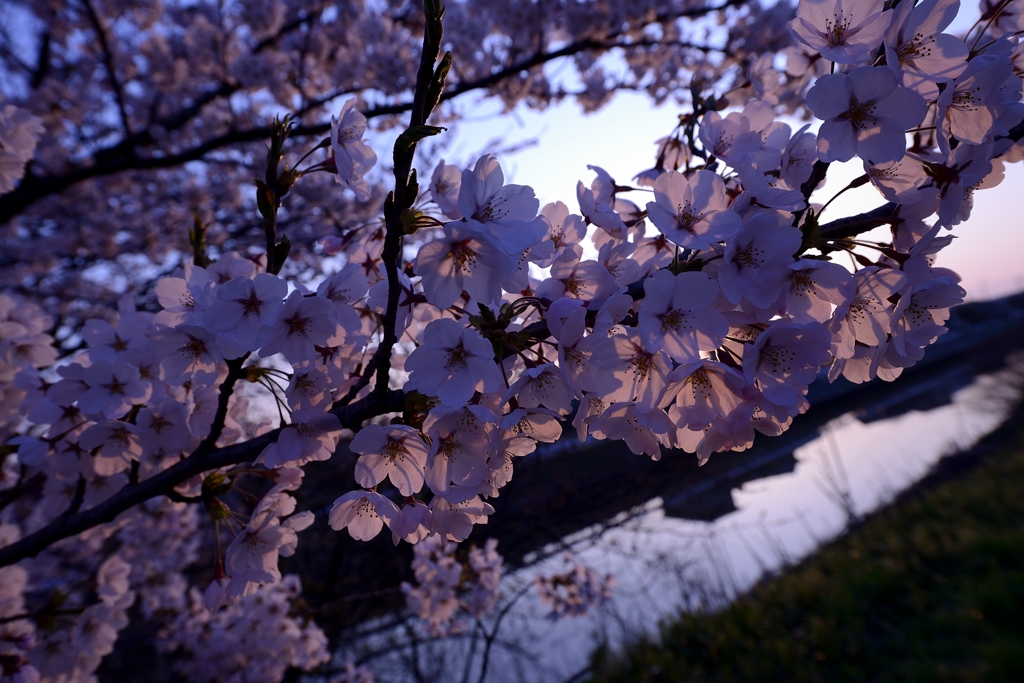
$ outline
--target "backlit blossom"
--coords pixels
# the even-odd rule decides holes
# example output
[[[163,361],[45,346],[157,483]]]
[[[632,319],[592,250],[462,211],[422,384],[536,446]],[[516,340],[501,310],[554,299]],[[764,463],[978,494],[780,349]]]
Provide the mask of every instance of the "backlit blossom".
[[[292,363],[314,360],[315,355],[314,345],[325,343],[335,332],[337,325],[334,303],[318,296],[304,297],[299,291],[295,291],[289,296],[275,322],[271,325],[261,327],[256,342],[260,349],[260,356],[265,358],[279,352]]]
[[[494,352],[490,343],[474,330],[466,328],[452,319],[441,319],[430,322],[424,331],[423,344],[410,354],[406,362],[406,369],[411,372],[406,386],[428,395],[438,396],[444,405],[453,408],[461,407],[470,399],[475,391],[497,391],[502,385],[501,373],[494,361]]]
[[[926,103],[920,95],[898,84],[898,79],[891,70],[866,66],[857,68],[848,73],[838,73],[820,77],[807,95],[807,104],[816,117],[824,121],[818,132],[818,153],[821,160],[826,162],[850,160],[856,155],[874,164],[899,160],[904,156],[906,149],[905,132],[922,122],[926,109]]]
[[[428,455],[428,447],[415,429],[402,425],[381,426],[370,424],[359,431],[350,444],[349,449],[360,455],[355,467],[356,482],[367,488],[375,486],[388,478],[403,496],[412,496],[421,489],[424,481],[424,469]]]
[[[352,99],[344,103],[338,117],[332,117],[330,136],[331,146],[337,171],[337,179],[343,185],[353,190],[360,201],[367,201],[370,197],[369,187],[363,177],[376,162],[376,153],[361,139],[367,128],[366,117],[355,108],[356,100]]]
[[[709,351],[719,347],[728,329],[728,323],[719,311],[711,307],[719,293],[719,286],[704,273],[690,272],[673,275],[668,271],[662,270],[649,277],[644,283],[646,294],[643,305],[638,317],[638,325],[648,348],[663,348],[675,361],[684,362],[696,359],[701,351]]]
[[[670,240],[681,247],[693,249],[705,249],[713,243],[732,237],[741,227],[740,215],[728,210],[728,200],[724,183],[719,175],[701,169],[688,178],[675,171],[667,171],[654,182],[655,201],[647,204],[648,215],[652,223]]]
[[[400,519],[398,507],[391,501],[380,494],[370,491],[352,491],[335,500],[330,512],[329,521],[331,528],[338,531],[346,528],[354,540],[367,541],[377,536],[386,522],[389,527]]]
[[[885,13],[883,0],[801,0],[798,5],[796,18],[789,24],[794,36],[813,50],[820,52],[825,59],[842,64],[855,64],[867,58],[872,51],[880,45],[890,22],[892,13]]]

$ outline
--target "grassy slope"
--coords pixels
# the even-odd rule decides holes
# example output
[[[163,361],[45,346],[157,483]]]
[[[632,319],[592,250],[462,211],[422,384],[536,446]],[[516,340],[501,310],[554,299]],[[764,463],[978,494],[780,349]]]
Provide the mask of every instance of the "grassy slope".
[[[930,481],[786,574],[760,585],[724,611],[709,615],[687,614],[662,628],[662,644],[637,643],[620,656],[607,658],[602,650],[595,655],[596,681],[1024,681],[1024,420],[1019,410],[1010,423],[957,462],[950,462]],[[977,467],[972,467],[995,442],[1001,445]]]

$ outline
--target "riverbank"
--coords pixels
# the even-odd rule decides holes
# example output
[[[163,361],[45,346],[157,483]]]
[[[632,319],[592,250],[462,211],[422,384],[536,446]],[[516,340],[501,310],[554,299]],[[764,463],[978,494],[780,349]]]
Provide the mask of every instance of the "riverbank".
[[[661,629],[661,643],[639,642],[614,655],[600,649],[594,656],[593,681],[1004,681],[1017,680],[1024,667],[1024,495],[1024,409],[1018,408],[1005,424],[968,451],[940,461],[934,472],[879,512],[790,571],[761,584],[723,610],[712,614],[685,614]]]

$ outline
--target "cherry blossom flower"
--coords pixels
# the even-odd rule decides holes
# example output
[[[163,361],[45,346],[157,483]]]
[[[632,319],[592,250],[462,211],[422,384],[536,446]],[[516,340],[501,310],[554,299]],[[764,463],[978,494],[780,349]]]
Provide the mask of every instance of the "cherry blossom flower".
[[[675,361],[684,362],[695,360],[701,351],[709,351],[718,348],[728,330],[728,322],[712,305],[719,294],[719,286],[702,272],[687,272],[676,275],[664,270],[655,273],[644,282],[645,294],[643,306],[638,317],[638,326],[648,348],[663,348]]]
[[[815,321],[825,323],[831,318],[834,306],[839,306],[849,301],[855,294],[855,284],[852,275],[845,268],[834,263],[808,259],[802,259],[789,266],[789,282],[785,293],[785,312],[797,323],[805,323]]]
[[[451,410],[440,407],[431,411],[424,423],[423,429],[430,439],[431,446],[425,469],[425,481],[436,496],[462,496],[459,490],[478,486],[485,475],[488,457],[494,449],[493,437],[494,423],[483,420],[466,408]]]
[[[337,179],[343,185],[352,189],[359,201],[367,201],[370,197],[370,189],[363,177],[377,161],[376,153],[361,139],[367,128],[366,117],[355,108],[356,100],[352,99],[344,103],[338,117],[332,116],[330,136],[331,146],[337,171]]]
[[[914,154],[908,153],[899,161],[880,164],[874,164],[864,163],[865,171],[874,187],[889,201],[904,204],[916,204],[926,199],[926,195],[921,194],[920,188],[928,180],[922,160]]]
[[[484,303],[493,303],[501,298],[501,282],[513,274],[517,266],[507,253],[492,242],[488,234],[463,223],[448,223],[443,230],[443,236],[420,247],[415,266],[416,274],[421,276],[425,296],[430,303],[439,308],[446,308],[453,305],[465,289],[475,300]]]
[[[148,344],[145,334],[152,320],[152,314],[143,314],[136,311],[131,296],[124,296],[118,302],[119,317],[115,327],[106,321],[95,319],[87,320],[82,330],[82,337],[90,344],[90,357],[96,360],[104,360],[114,363],[122,358],[120,356],[131,349],[137,349]]]
[[[939,137],[940,150],[948,153],[950,149],[946,136],[952,136],[958,140],[973,145],[979,145],[992,135],[1001,102],[1000,87],[1012,76],[1012,66],[1006,62],[980,57],[971,61],[965,70],[939,96],[937,102],[938,112],[936,116],[945,135]]]
[[[610,175],[602,168],[588,165],[588,169],[595,171],[597,175],[589,190],[579,181],[577,185],[577,197],[581,212],[587,221],[601,228],[608,235],[616,239],[625,239],[628,229],[619,212],[614,190],[615,184]]]
[[[335,500],[330,511],[329,522],[332,529],[339,531],[346,528],[353,539],[364,541],[370,540],[378,535],[386,521],[389,527],[400,519],[399,509],[392,501],[377,493],[370,491],[352,491]]]
[[[536,265],[540,267],[548,267],[566,251],[572,251],[578,260],[582,253],[581,242],[586,235],[586,226],[581,216],[574,214],[570,214],[565,204],[559,201],[547,204],[541,210],[540,218],[547,224],[547,236],[554,246],[554,250],[549,257],[536,261]]]
[[[552,443],[561,438],[562,430],[561,424],[558,418],[559,414],[554,411],[536,408],[518,408],[502,416],[500,423],[502,434],[502,444],[506,451],[518,456],[532,452],[535,446],[534,440]],[[530,443],[513,444],[516,440]]]
[[[234,340],[243,352],[255,351],[257,347],[256,340],[261,327],[274,325],[284,305],[283,300],[287,291],[287,283],[272,273],[259,273],[252,279],[242,276],[236,277],[216,289],[216,301],[210,305],[207,315],[207,329],[217,334],[232,333]]]
[[[337,445],[341,430],[341,423],[335,414],[312,410],[308,411],[295,411],[292,415],[293,423],[282,430],[276,442],[267,446],[257,460],[269,468],[277,468],[286,465],[292,467],[304,464],[311,461],[321,461],[330,459]]]
[[[186,426],[188,415],[185,406],[168,396],[164,396],[159,401],[151,402],[139,411],[137,422],[142,442],[148,452],[172,455],[180,454],[189,451],[195,440]]]
[[[336,332],[337,322],[334,303],[318,296],[304,297],[300,291],[293,291],[286,301],[282,310],[274,324],[261,327],[256,342],[260,350],[260,356],[265,358],[280,352],[289,362],[296,363],[313,361],[315,357],[315,344],[323,345]]]
[[[617,334],[594,344],[590,363],[598,369],[594,382],[595,391],[607,401],[637,401],[647,406],[657,405],[661,398],[671,366],[668,358],[659,344],[648,345],[639,331],[629,327],[624,334]]]
[[[138,369],[123,361],[115,364],[100,360],[84,370],[82,376],[89,388],[78,397],[79,408],[84,414],[102,419],[108,419],[120,417],[129,411],[133,404],[146,404],[151,394],[151,386],[149,382],[141,379]]]
[[[581,398],[584,390],[593,391],[593,384],[596,377],[597,368],[590,362],[594,337],[584,337],[586,314],[586,309],[581,308],[567,317],[561,332],[558,336],[558,352],[559,364],[574,389],[577,398]]]
[[[790,138],[784,150],[780,164],[780,184],[791,189],[799,189],[810,177],[814,162],[817,158],[817,138],[815,134],[807,131],[811,124],[806,124]]]
[[[410,503],[406,502],[400,509],[400,517],[389,527],[392,532],[393,543],[397,546],[400,540],[404,540],[412,544],[417,544],[432,533],[432,519],[430,511],[422,501],[414,501]]]
[[[502,400],[503,404],[514,395],[519,406],[523,408],[534,408],[542,405],[561,415],[567,414],[571,411],[572,391],[560,367],[547,363],[536,367],[524,370],[518,379],[510,386]]]
[[[202,327],[190,324],[183,324],[176,328],[165,328],[151,336],[151,349],[161,359],[164,381],[170,384],[179,384],[198,375],[203,375],[209,378],[216,376],[218,364],[224,357],[222,348],[215,336]]]
[[[188,262],[184,265],[184,277],[166,277],[157,281],[154,291],[163,310],[154,317],[154,322],[170,327],[174,327],[181,323],[201,325],[205,322],[205,310],[212,301],[212,294],[213,283],[207,270]]]
[[[832,360],[828,349],[832,337],[826,328],[818,323],[798,324],[775,323],[762,333],[743,357],[743,369],[747,383],[751,384],[756,380],[761,391],[768,400],[781,406],[794,407],[798,406],[809,385],[815,378],[820,368]]]
[[[231,599],[252,593],[253,587],[276,582],[282,577],[278,568],[278,555],[281,547],[294,541],[295,531],[281,525],[277,515],[268,515],[259,519],[257,525],[249,524],[238,534],[227,548],[225,556],[225,570],[231,578],[225,592]]]
[[[968,48],[960,38],[942,32],[955,18],[960,6],[959,0],[924,0],[919,3],[899,3],[894,10],[891,24],[885,37],[886,65],[899,74],[905,72],[932,82],[946,82],[955,78],[967,68]]]
[[[127,470],[132,461],[138,460],[143,450],[138,428],[134,425],[124,422],[107,420],[90,426],[80,436],[78,442],[81,447],[87,450],[98,449],[93,460],[93,468],[96,474],[105,477]]]
[[[444,215],[453,220],[458,220],[464,217],[458,205],[458,197],[460,192],[462,175],[457,166],[445,163],[442,158],[438,163],[433,172],[429,189],[431,193],[431,198],[438,206]]]
[[[428,455],[428,447],[415,429],[402,425],[381,426],[370,424],[359,431],[349,445],[350,450],[360,455],[355,467],[355,479],[361,486],[369,488],[379,485],[387,477],[403,496],[412,496],[422,488],[424,477],[424,469]]]
[[[892,344],[896,352],[903,356],[909,356],[911,347],[922,348],[932,343],[940,336],[948,331],[944,325],[949,316],[949,308],[962,302],[966,291],[950,278],[937,277],[916,288],[911,292],[903,294],[893,313]]]
[[[650,408],[632,401],[615,402],[592,424],[591,430],[596,436],[599,432],[604,438],[615,440],[623,440],[631,451],[637,455],[645,454],[657,461],[661,456],[661,436],[674,430],[674,426],[664,411],[659,408]]]
[[[833,335],[833,352],[837,358],[849,358],[853,356],[855,341],[868,346],[876,346],[885,341],[890,330],[890,319],[892,308],[889,299],[905,285],[905,276],[897,271],[872,267],[863,269],[855,274],[856,292],[852,299],[838,307],[830,324]]]
[[[774,214],[757,214],[745,222],[742,229],[727,245],[718,275],[718,280],[723,294],[730,302],[737,304],[745,299],[760,308],[767,308],[778,299],[785,279],[793,262],[792,254],[800,248],[801,236],[799,230],[783,223]]]
[[[927,106],[921,96],[909,89],[899,85],[897,78],[891,70],[866,66],[857,68],[848,73],[839,73],[820,77],[807,95],[807,104],[816,117],[824,121],[818,132],[818,153],[821,160],[826,162],[850,160],[856,155],[874,164],[900,160],[904,156],[906,149],[905,132],[922,122]]]
[[[578,255],[572,251],[566,251],[551,264],[550,277],[537,288],[537,296],[553,299],[564,297],[580,299],[589,307],[603,302],[619,287],[613,277],[601,263],[591,260],[580,261]]]
[[[436,496],[429,505],[435,531],[445,539],[458,542],[464,541],[472,531],[474,524],[487,524],[489,514],[494,514],[494,507],[482,501],[473,489],[461,488],[450,491],[447,496]]]
[[[699,133],[699,139],[709,154],[722,159],[734,167],[751,156],[761,145],[760,133],[750,130],[750,122],[738,112],[732,112],[723,118],[718,112],[710,111],[702,118]]]
[[[746,400],[746,386],[743,375],[734,369],[712,360],[700,360],[679,365],[670,374],[663,404],[674,401],[669,410],[669,416],[678,428],[687,426],[693,429],[701,429],[718,419],[733,421]]]
[[[892,13],[885,13],[883,0],[803,0],[798,4],[796,17],[789,25],[795,37],[828,60],[842,64],[855,64],[866,60],[881,43],[892,18]]]
[[[468,224],[483,234],[507,255],[518,255],[543,239],[547,231],[547,223],[537,218],[539,203],[532,188],[519,185],[504,185],[504,177],[500,165],[493,156],[485,155],[477,161],[473,170],[464,170],[459,193],[458,206]]]
[[[502,385],[501,373],[494,361],[494,351],[490,343],[474,330],[466,328],[451,319],[439,319],[428,324],[424,331],[423,344],[411,353],[406,362],[406,369],[411,373],[406,386],[432,396],[438,396],[444,406],[458,408],[466,404],[476,391],[490,392],[499,390]]]
[[[710,171],[700,170],[688,178],[675,171],[667,171],[654,182],[655,201],[647,204],[648,215],[652,223],[670,240],[681,247],[693,249],[707,249],[712,243],[731,238],[742,227],[739,215],[729,210],[725,184],[719,176]]]

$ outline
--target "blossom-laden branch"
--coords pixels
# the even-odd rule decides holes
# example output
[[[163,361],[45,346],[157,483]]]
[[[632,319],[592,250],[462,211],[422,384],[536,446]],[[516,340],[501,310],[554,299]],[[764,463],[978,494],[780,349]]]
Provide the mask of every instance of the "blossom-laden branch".
[[[344,427],[353,429],[354,489],[340,492],[328,515],[329,527],[364,542],[387,530],[395,543],[421,544],[420,588],[406,591],[415,612],[494,604],[500,561],[492,544],[474,555],[481,591],[463,585],[461,570],[443,555],[496,512],[489,502],[510,482],[517,459],[562,437],[562,423],[571,419],[576,437],[621,440],[634,454],[660,458],[664,450],[688,452],[703,464],[712,454],[748,449],[756,432],[777,436],[808,408],[808,386],[825,370],[831,378],[892,380],[923,357],[966,292],[934,260],[972,210],[974,191],[998,179],[993,158],[1011,159],[1024,111],[1009,38],[997,37],[968,53],[961,39],[943,34],[951,4],[835,1],[842,32],[804,2],[790,28],[806,47],[781,74],[771,54],[751,69],[742,107],[728,112],[724,96],[692,84],[693,109],[660,144],[654,165],[625,186],[599,167],[592,185],[577,184],[578,215],[561,201],[541,206],[532,187],[507,183],[498,158],[485,154],[469,169],[438,162],[424,193],[412,167],[417,143],[442,131],[427,120],[444,91],[451,56],[441,57],[442,8],[429,0],[409,124],[393,147],[395,186],[383,204],[384,222],[321,242],[328,253],[346,252],[342,267],[312,289],[300,268],[282,269],[289,250],[276,216],[282,199],[305,174],[326,170],[361,203],[373,199],[365,177],[378,159],[363,140],[367,120],[349,99],[323,140],[292,166],[285,161],[286,120],[272,135],[266,174],[257,186],[267,254],[251,258],[230,250],[206,252],[202,220],[192,226],[193,261],[154,286],[159,313],[141,311],[125,296],[113,321],[89,320],[80,332],[87,350],[58,363],[53,318],[17,297],[0,293],[0,405],[16,407],[0,414],[5,485],[13,481],[8,510],[45,526],[19,540],[14,524],[0,525],[0,561],[15,562],[63,541],[53,554],[72,553],[118,535],[93,584],[116,633],[136,590],[146,591],[146,609],[183,617],[171,631],[186,632],[206,611],[252,609],[256,595],[298,596],[296,580],[282,576],[277,560],[294,552],[314,512],[296,510],[305,464],[332,457]],[[178,529],[208,541],[212,580],[190,602],[152,593],[147,544],[174,537]],[[39,131],[32,117],[12,106],[0,112],[0,140],[16,171],[32,158]],[[877,191],[889,204],[858,216],[821,223],[834,198],[848,191]],[[865,172],[819,207],[809,203],[833,162],[862,158]],[[781,121],[785,93],[806,91],[807,106],[823,122],[816,134]],[[21,628],[25,564],[0,567],[14,595],[8,614]],[[579,574],[587,593],[566,592],[563,599],[582,604],[605,593],[598,576]],[[307,670],[330,658],[323,642],[288,660]],[[949,48],[936,58],[904,48],[924,33]],[[273,432],[247,401],[261,397],[281,421]],[[889,224],[892,239],[865,241],[862,231]],[[274,482],[258,496],[245,486],[251,476]],[[20,668],[32,638],[21,637],[13,662]],[[300,169],[313,151],[329,147],[330,157]],[[190,558],[173,565],[182,586]],[[46,476],[36,500],[32,481],[37,472]],[[235,389],[242,378],[252,385],[252,395]],[[205,535],[196,532],[205,508]]]
[[[156,474],[135,484],[126,486],[105,501],[93,507],[60,517],[38,530],[9,545],[0,547],[0,568],[36,555],[59,541],[100,525],[114,521],[121,513],[152,499],[162,496],[172,496],[176,487],[199,475],[226,467],[254,462],[261,452],[276,441],[283,429],[279,428],[244,442],[219,448],[209,448],[206,443],[190,455],[179,462]],[[379,415],[402,411],[405,401],[404,391],[388,391],[383,396],[373,395],[332,411],[344,427],[355,430],[366,420]]]

